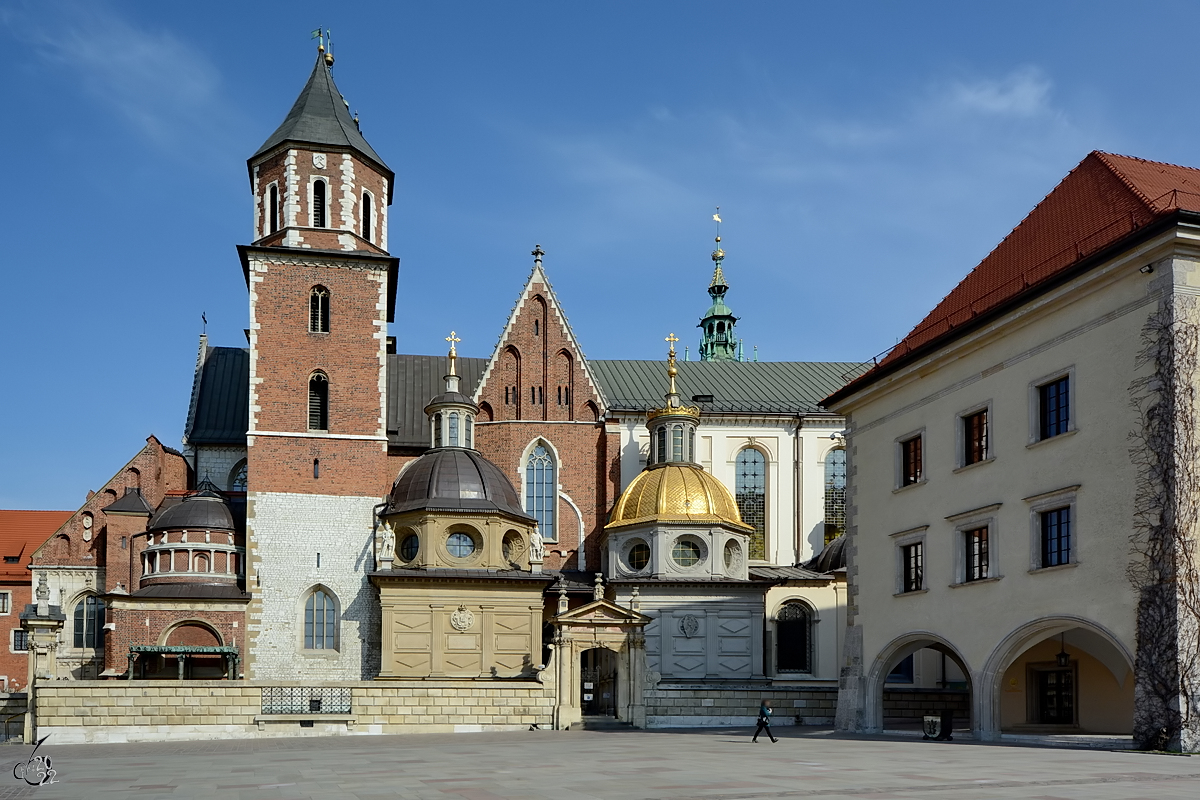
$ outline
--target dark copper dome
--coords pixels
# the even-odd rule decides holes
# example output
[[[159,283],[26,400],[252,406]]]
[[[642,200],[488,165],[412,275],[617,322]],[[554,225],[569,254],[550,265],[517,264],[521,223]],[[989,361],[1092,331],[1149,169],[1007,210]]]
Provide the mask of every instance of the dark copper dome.
[[[806,565],[810,569],[823,573],[827,573],[846,568],[846,555],[845,551],[846,537],[843,533],[824,547],[820,554]]]
[[[204,490],[185,497],[182,501],[163,510],[150,524],[149,530],[181,529],[234,531],[234,521],[228,505],[223,497],[211,490]]]
[[[441,448],[427,452],[407,467],[396,480],[389,497],[389,507],[385,513],[394,514],[417,510],[444,511],[497,512],[529,522],[534,521],[522,508],[517,493],[509,480],[499,468],[476,451],[462,448]]]

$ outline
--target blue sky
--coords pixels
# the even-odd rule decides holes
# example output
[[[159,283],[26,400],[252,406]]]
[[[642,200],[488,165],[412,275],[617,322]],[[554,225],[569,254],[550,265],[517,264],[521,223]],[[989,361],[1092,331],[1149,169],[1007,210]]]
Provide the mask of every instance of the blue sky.
[[[1200,4],[1160,2],[852,3],[565,2],[209,3],[9,1],[0,6],[0,39],[6,55],[6,112],[0,135],[9,191],[1,194],[3,270],[10,300],[0,318],[6,391],[0,447],[0,508],[74,508],[122,466],[151,434],[179,446],[203,311],[212,344],[243,345],[248,301],[234,246],[251,238],[251,201],[245,161],[280,123],[311,71],[318,25],[334,30],[336,82],[361,119],[364,134],[397,174],[389,244],[402,261],[397,321],[392,327],[402,352],[439,353],[451,327],[462,335],[461,354],[488,356],[530,267],[529,250],[542,243],[546,268],[589,358],[661,358],[665,333],[675,330],[695,352],[697,316],[707,307],[713,208],[721,205],[730,303],[746,346],[768,360],[865,360],[893,345],[1092,148],[1200,167],[1200,106],[1188,101]]]

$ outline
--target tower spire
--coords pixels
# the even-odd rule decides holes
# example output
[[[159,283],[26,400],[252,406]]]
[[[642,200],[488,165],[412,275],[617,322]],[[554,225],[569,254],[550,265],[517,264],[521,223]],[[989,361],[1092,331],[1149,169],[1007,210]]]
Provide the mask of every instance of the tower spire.
[[[739,360],[734,329],[737,319],[724,301],[725,294],[729,288],[723,273],[723,261],[726,255],[721,246],[720,225],[722,221],[719,212],[719,205],[712,218],[716,225],[715,248],[711,255],[714,266],[714,272],[708,290],[711,300],[711,305],[699,324],[702,332],[699,350],[700,361],[732,361]]]

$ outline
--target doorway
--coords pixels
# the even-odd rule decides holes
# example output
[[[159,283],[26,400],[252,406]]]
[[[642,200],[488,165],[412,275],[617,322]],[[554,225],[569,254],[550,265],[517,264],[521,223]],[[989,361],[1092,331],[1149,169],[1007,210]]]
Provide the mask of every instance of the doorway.
[[[1030,720],[1042,725],[1074,725],[1076,721],[1075,711],[1076,705],[1076,689],[1075,670],[1072,666],[1067,668],[1030,666],[1030,683],[1034,689],[1029,716]]]
[[[580,692],[580,705],[583,716],[617,716],[617,655],[613,651],[603,648],[594,648],[581,652],[580,675],[581,679]]]

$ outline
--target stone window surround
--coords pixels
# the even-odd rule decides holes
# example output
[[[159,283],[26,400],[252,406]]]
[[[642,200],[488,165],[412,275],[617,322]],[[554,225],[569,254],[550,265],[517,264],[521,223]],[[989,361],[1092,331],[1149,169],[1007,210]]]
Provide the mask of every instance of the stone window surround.
[[[928,483],[926,426],[922,426],[894,438],[894,482],[893,493]],[[904,484],[904,450],[903,445],[907,442],[917,438],[921,439],[921,466],[919,479],[912,483]]]
[[[956,413],[955,418],[955,455],[954,460],[955,472],[995,461],[996,451],[994,438],[995,422],[993,408],[993,400],[989,399],[973,405]],[[980,461],[967,464],[965,457],[967,430],[967,418],[981,411],[986,411],[985,439],[986,443],[984,456]]]
[[[819,680],[817,666],[820,662],[819,653],[819,638],[816,634],[818,624],[821,620],[817,609],[808,598],[801,596],[793,596],[781,599],[767,618],[771,626],[772,638],[775,652],[771,653],[773,678],[778,681]],[[789,604],[803,605],[808,614],[808,642],[809,670],[805,672],[793,671],[781,672],[778,668],[777,661],[778,655],[777,650],[779,643],[777,621],[779,613]]]
[[[1080,552],[1078,532],[1077,494],[1082,485],[1076,484],[1022,499],[1029,506],[1030,524],[1030,572],[1042,572],[1048,570],[1057,570],[1078,565]],[[1042,554],[1041,539],[1042,534],[1041,519],[1043,512],[1069,506],[1071,523],[1070,540],[1070,559],[1066,564],[1044,567],[1041,563]]]
[[[772,514],[772,487],[771,472],[773,468],[779,468],[776,456],[764,442],[755,437],[739,437],[738,441],[743,442],[731,448],[732,457],[728,462],[729,467],[734,476],[734,496],[736,505],[737,489],[737,463],[742,453],[747,450],[756,450],[763,458],[763,549],[764,559],[751,558],[750,552],[745,553],[747,558],[760,563],[771,563],[772,559],[773,534],[771,522]],[[734,440],[727,438],[727,443]]]
[[[12,591],[0,591],[0,615],[11,615],[12,611]]]
[[[927,537],[928,525],[923,525],[890,534],[889,538],[893,540],[895,553],[894,562],[894,596],[904,596],[926,592],[928,584],[927,577],[927,565],[928,557]],[[922,579],[920,588],[912,591],[905,591],[904,584],[904,573],[905,561],[903,548],[909,545],[920,543],[923,547],[922,554]]]
[[[999,540],[998,511],[1002,504],[996,503],[955,514],[944,518],[954,524],[954,581],[949,585],[954,586],[973,585],[999,579],[1003,576],[999,572]],[[988,573],[983,579],[967,580],[968,565],[967,532],[984,527],[988,528]]]
[[[279,186],[279,180],[274,180],[264,186],[261,200],[262,208],[261,224],[258,239],[272,234],[270,220],[270,195],[272,186],[276,191],[276,220],[275,233],[284,227],[282,223],[283,201],[283,193]]]
[[[1076,398],[1077,394],[1076,368],[1073,364],[1046,374],[1030,382],[1028,389],[1029,427],[1029,437],[1027,446],[1031,446],[1054,439],[1058,439],[1077,432]],[[1046,385],[1064,377],[1068,378],[1068,423],[1066,432],[1051,437],[1041,438],[1041,388]]]
[[[296,641],[296,649],[299,654],[307,658],[321,658],[332,659],[341,657],[342,641],[342,621],[343,607],[338,594],[325,584],[317,583],[312,585],[299,595],[296,618],[297,622]],[[332,599],[334,610],[334,648],[305,649],[305,616],[308,599],[318,591],[322,591]]]

